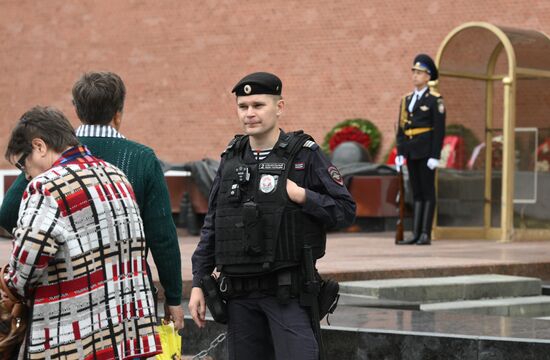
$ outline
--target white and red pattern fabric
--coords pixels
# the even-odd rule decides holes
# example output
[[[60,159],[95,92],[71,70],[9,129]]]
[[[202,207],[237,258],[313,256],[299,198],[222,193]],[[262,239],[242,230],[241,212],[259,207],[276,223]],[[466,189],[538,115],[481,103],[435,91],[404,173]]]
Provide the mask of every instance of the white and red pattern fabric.
[[[145,264],[145,242],[142,222],[132,189],[125,175],[117,168],[92,156],[85,147],[76,147],[66,151],[50,170],[33,179],[27,187],[21,203],[7,281],[18,293],[30,301],[32,307],[24,359],[129,359],[153,356],[162,352],[157,332],[153,296]]]

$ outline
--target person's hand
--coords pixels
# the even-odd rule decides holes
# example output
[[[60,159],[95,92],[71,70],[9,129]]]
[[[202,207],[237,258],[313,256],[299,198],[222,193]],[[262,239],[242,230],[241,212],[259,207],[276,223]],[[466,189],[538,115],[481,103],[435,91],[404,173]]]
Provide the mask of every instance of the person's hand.
[[[403,155],[397,155],[394,160],[396,167],[397,171],[400,172],[401,170],[401,168],[404,164],[405,160]]]
[[[1,301],[8,301],[9,299],[8,295],[2,290],[0,288],[0,295]]]
[[[164,307],[165,311],[165,320],[171,320],[174,322],[174,326],[177,331],[184,328],[184,311],[182,306],[180,305],[174,305],[176,306],[169,305],[165,303]]]
[[[427,167],[431,169],[429,170],[433,170],[438,167],[439,167],[439,160],[434,158],[429,158],[427,162]]]
[[[205,301],[204,294],[201,288],[197,287],[192,287],[191,293],[188,307],[191,315],[195,323],[199,328],[203,328],[206,323],[205,314],[206,316],[206,306]]]
[[[11,311],[15,304],[8,295],[7,293],[6,293],[2,290],[0,290],[0,294],[1,300],[3,306],[6,310],[11,312]]]
[[[287,179],[286,189],[287,191],[288,196],[290,200],[298,204],[304,204],[306,200],[306,194],[305,189],[297,185],[296,183],[289,179]]]

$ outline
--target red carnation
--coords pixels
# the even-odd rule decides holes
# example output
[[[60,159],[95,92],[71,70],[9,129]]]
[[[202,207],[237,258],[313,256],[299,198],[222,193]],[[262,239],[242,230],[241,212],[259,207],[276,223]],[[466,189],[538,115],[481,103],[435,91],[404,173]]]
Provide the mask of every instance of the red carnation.
[[[331,152],[340,144],[347,141],[353,141],[358,143],[362,145],[368,150],[371,142],[369,135],[363,132],[358,128],[354,126],[347,126],[338,131],[330,138],[329,143],[329,148]]]

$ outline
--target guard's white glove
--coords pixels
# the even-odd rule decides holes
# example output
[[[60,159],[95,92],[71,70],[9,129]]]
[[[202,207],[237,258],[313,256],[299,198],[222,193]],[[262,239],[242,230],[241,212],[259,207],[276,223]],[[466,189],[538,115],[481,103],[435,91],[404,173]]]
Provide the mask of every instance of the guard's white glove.
[[[429,170],[434,170],[435,168],[439,167],[440,160],[433,158],[429,158],[427,162],[427,167],[431,169]]]
[[[403,165],[405,160],[403,155],[397,155],[395,158],[395,165],[400,167],[401,166]]]
[[[395,158],[394,163],[395,161],[396,169],[399,173],[400,172],[405,160],[403,155],[397,155]]]

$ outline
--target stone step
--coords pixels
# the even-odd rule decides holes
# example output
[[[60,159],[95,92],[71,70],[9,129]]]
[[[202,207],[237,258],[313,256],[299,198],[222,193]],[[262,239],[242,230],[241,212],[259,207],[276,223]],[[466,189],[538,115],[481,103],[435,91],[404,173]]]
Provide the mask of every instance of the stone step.
[[[492,274],[476,275],[443,277],[425,278],[412,278],[379,280],[340,282],[340,293],[369,296],[377,298],[413,302],[433,302],[490,298],[532,296],[541,295],[541,281],[536,278]]]
[[[550,296],[530,296],[528,297],[513,297],[494,299],[472,300],[422,304],[420,306],[420,310],[432,312],[440,311],[451,312],[464,312],[477,314],[490,315],[513,317],[541,317],[550,316]]]
[[[338,303],[338,307],[350,306],[370,308],[402,309],[411,310],[420,310],[420,302],[411,302],[399,300],[380,299],[378,298],[363,295],[347,294],[340,293],[340,297]]]

